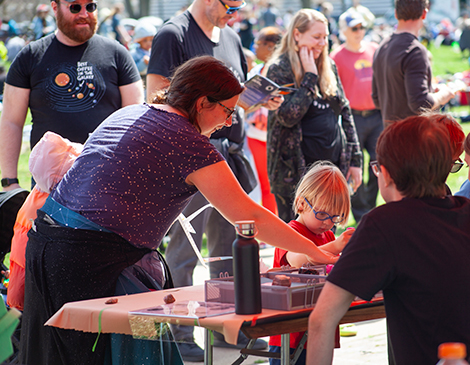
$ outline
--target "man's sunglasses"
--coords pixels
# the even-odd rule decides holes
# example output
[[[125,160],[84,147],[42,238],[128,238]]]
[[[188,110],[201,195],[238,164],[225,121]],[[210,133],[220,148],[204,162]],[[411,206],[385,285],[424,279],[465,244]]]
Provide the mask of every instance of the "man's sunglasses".
[[[61,3],[69,5],[69,9],[72,14],[79,14],[82,8],[82,6],[83,5],[74,3],[75,4],[70,4],[63,2],[61,2]],[[92,12],[96,11],[97,7],[97,3],[93,2],[92,2],[85,5],[85,8],[88,13],[92,13]]]
[[[228,14],[230,15],[243,8],[246,6],[246,2],[245,1],[238,7],[231,7],[226,4],[221,0],[219,0],[222,5],[226,8],[226,14]]]
[[[351,28],[352,32],[356,32],[362,30],[363,30],[366,28],[362,26],[362,25],[360,26],[356,26]]]

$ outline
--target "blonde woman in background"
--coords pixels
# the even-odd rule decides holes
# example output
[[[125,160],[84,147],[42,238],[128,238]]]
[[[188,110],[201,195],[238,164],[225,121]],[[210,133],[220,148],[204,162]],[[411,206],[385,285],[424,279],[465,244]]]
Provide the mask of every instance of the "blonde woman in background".
[[[351,179],[352,190],[356,191],[362,180],[362,156],[352,115],[337,73],[335,63],[328,57],[328,22],[324,15],[312,9],[301,9],[294,16],[285,35],[267,66],[267,77],[280,85],[293,84],[296,91],[284,96],[285,100],[278,110],[269,112],[267,145],[268,169],[271,191],[275,194],[279,217],[287,222],[295,218],[292,209],[294,188],[299,181],[307,166],[319,160],[329,160],[338,166],[347,179]]]

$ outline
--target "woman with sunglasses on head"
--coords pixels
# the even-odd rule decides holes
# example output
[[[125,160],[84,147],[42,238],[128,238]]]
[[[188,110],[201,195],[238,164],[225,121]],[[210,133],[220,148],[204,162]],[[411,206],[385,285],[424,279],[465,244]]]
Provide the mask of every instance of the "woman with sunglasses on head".
[[[318,161],[304,175],[296,188],[294,202],[292,208],[298,218],[291,221],[288,225],[323,249],[334,254],[339,254],[348,242],[355,230],[349,229],[345,231],[336,239],[334,233],[330,230],[337,224],[343,226],[347,223],[350,212],[350,200],[348,184],[340,170],[334,165],[327,161]],[[283,267],[287,266],[299,268],[312,261],[304,254],[288,251],[277,247],[274,254],[273,267]],[[290,348],[292,352],[296,349],[305,332],[290,333]],[[271,352],[280,353],[281,336],[271,336],[269,343]],[[306,361],[306,350],[303,350],[295,365],[304,365]],[[270,365],[280,365],[280,359],[270,359]],[[335,347],[339,347],[339,331],[337,331]]]
[[[353,119],[333,62],[328,55],[328,24],[324,15],[312,9],[300,9],[293,18],[286,33],[267,66],[267,77],[280,85],[293,83],[297,90],[286,96],[283,104],[275,111],[270,111],[268,119],[268,172],[272,191],[276,196],[279,215],[286,223],[294,218],[291,208],[294,188],[308,165],[320,160],[329,160],[338,166],[347,179],[352,178],[354,191],[362,183],[362,155]]]
[[[122,271],[159,246],[165,234],[196,192],[200,191],[232,224],[238,220],[254,220],[259,231],[259,239],[288,250],[304,253],[316,262],[335,263],[338,257],[320,249],[287,226],[274,215],[255,202],[245,193],[222,156],[210,142],[208,137],[215,131],[231,124],[231,116],[243,88],[231,70],[221,62],[209,56],[190,59],[176,70],[168,89],[157,94],[152,105],[142,104],[122,108],[106,119],[88,139],[82,152],[71,168],[50,195],[30,231],[26,258],[25,305],[22,332],[21,362],[27,364],[101,364],[104,360],[108,337],[101,335],[93,353],[96,334],[59,329],[42,325],[66,302],[112,296],[115,292],[117,280]],[[163,272],[155,279],[165,286],[165,276]]]

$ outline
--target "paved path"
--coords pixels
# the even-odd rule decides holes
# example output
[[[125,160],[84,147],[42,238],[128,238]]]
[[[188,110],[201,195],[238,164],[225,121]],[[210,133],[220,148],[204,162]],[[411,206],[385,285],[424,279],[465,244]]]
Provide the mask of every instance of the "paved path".
[[[364,364],[385,365],[388,363],[387,356],[386,333],[386,328],[385,319],[356,323],[357,335],[353,337],[340,337],[341,348],[335,350],[333,365],[360,365]],[[228,365],[233,363],[240,355],[239,350],[214,348],[214,365]],[[209,275],[208,270],[204,269],[201,265],[197,265],[194,274],[194,284],[203,284],[205,280],[209,279]],[[260,250],[261,259],[271,268],[274,251],[273,247]],[[243,363],[243,365],[267,364],[268,360],[266,358],[250,356]],[[197,343],[203,348],[204,329],[196,327],[194,332]],[[200,363],[186,362],[185,365],[195,365]]]

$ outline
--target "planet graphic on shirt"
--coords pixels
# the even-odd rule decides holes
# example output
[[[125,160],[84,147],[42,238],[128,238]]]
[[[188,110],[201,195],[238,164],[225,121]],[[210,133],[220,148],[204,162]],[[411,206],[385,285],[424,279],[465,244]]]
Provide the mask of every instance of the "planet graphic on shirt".
[[[102,75],[98,68],[91,64],[85,62],[78,66],[75,64],[67,64],[63,63],[58,65],[54,68],[50,69],[43,83],[47,101],[50,108],[56,111],[70,113],[81,112],[95,107],[105,94],[106,86]]]
[[[67,86],[70,80],[70,77],[65,73],[60,73],[56,76],[55,81],[55,82],[58,86],[62,87]]]

